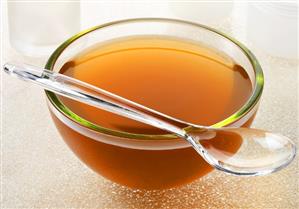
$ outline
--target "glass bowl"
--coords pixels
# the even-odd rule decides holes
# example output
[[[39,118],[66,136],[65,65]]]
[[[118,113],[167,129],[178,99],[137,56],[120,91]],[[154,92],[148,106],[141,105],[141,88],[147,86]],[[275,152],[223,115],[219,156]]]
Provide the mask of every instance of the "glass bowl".
[[[63,139],[74,153],[87,165],[97,173],[112,181],[129,187],[141,189],[164,189],[184,185],[201,177],[213,170],[188,143],[172,134],[158,135],[136,134],[112,130],[92,123],[77,115],[65,106],[54,93],[46,91],[49,109],[54,122]],[[239,126],[249,127],[254,119],[262,92],[264,79],[262,70],[254,55],[242,44],[230,37],[218,31],[203,25],[179,20],[155,18],[143,18],[117,21],[94,27],[81,32],[67,40],[56,49],[49,59],[45,67],[50,70],[59,71],[64,64],[80,52],[96,44],[118,38],[149,35],[160,35],[184,39],[203,44],[229,56],[246,70],[250,78],[253,88],[252,95],[240,109],[227,118],[213,125],[214,127],[233,126]]]

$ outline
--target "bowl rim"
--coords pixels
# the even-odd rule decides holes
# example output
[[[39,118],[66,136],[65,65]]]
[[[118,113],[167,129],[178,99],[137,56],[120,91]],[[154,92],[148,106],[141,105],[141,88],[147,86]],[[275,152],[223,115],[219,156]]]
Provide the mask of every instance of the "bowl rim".
[[[249,60],[253,68],[255,75],[255,81],[254,88],[250,97],[239,110],[223,120],[218,122],[210,127],[217,127],[217,128],[226,126],[233,123],[237,121],[243,117],[248,113],[257,105],[262,93],[264,84],[264,77],[262,69],[258,61],[252,52],[244,45],[235,39],[213,28],[197,23],[182,20],[165,18],[136,18],[132,19],[126,19],[114,21],[89,28],[80,32],[68,39],[64,42],[52,53],[47,62],[44,69],[53,70],[56,61],[65,49],[72,43],[81,37],[85,35],[94,31],[102,29],[108,27],[125,23],[148,22],[169,22],[173,23],[186,24],[192,26],[199,27],[215,33],[227,39],[239,47]],[[107,128],[100,126],[82,118],[73,112],[62,103],[58,98],[55,93],[45,90],[46,95],[51,104],[62,114],[74,122],[82,126],[91,130],[109,135],[125,138],[133,139],[152,140],[152,139],[159,140],[178,139],[174,134],[138,134],[115,130]],[[188,130],[188,127],[184,128]]]

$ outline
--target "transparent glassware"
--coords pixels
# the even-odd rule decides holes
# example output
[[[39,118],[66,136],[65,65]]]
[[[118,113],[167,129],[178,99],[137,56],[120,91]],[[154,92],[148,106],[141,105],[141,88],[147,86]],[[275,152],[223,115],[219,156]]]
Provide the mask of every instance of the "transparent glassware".
[[[209,25],[214,24],[212,25],[217,24],[227,18],[231,15],[233,9],[234,3],[233,1],[227,1],[221,2],[221,1],[216,3],[212,1],[211,2],[207,1],[168,1],[168,8],[171,14],[176,18],[190,21],[204,24]]]
[[[248,7],[247,28],[246,26],[248,40],[252,41],[255,45],[270,55],[273,56],[290,59],[299,59],[298,48],[298,2],[294,1],[295,2],[280,1],[282,2],[260,2],[249,2]]]
[[[58,2],[48,1],[14,1],[8,0],[7,4],[8,8],[8,17],[9,35],[11,46],[24,55],[35,57],[49,56],[61,42],[72,36],[74,34],[80,31],[80,1],[62,1]]]
[[[135,134],[108,129],[92,123],[77,115],[65,106],[54,93],[46,91],[50,111],[57,128],[65,141],[80,159],[91,168],[103,176],[117,183],[135,188],[156,189],[170,188],[188,183],[212,171],[211,167],[198,155],[188,143],[172,134],[162,135]],[[237,41],[216,30],[197,24],[175,20],[151,18],[145,19],[136,19],[119,21],[98,26],[82,32],[74,36],[62,44],[50,57],[44,68],[58,72],[61,66],[81,51],[95,44],[114,39],[142,35],[161,35],[190,40],[203,44],[222,52],[229,56],[246,70],[251,80],[254,90],[249,100],[234,114],[224,120],[217,123],[212,127],[239,126],[249,127],[257,110],[263,87],[263,75],[257,60],[249,50]],[[108,165],[109,171],[105,169]]]

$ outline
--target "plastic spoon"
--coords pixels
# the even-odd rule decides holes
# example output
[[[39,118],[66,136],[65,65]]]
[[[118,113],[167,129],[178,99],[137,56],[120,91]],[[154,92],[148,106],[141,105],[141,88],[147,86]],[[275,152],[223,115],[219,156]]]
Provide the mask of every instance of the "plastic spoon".
[[[253,176],[269,174],[279,170],[288,165],[294,158],[296,154],[296,146],[291,140],[284,136],[261,130],[246,128],[215,128],[192,124],[174,118],[141,105],[121,97],[99,88],[70,77],[44,69],[22,64],[16,64],[8,63],[3,66],[4,71],[23,80],[32,82],[39,85],[48,90],[58,94],[99,108],[167,131],[172,133],[188,141],[197,152],[211,165],[217,169],[230,174],[245,176]],[[237,150],[228,150],[218,145],[222,142],[235,144],[239,144]],[[182,125],[188,128],[182,130]]]

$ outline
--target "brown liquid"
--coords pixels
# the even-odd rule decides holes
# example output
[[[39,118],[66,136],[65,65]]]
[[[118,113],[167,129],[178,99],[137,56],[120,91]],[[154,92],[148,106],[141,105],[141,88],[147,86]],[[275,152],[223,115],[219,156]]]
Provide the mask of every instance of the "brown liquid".
[[[251,83],[245,70],[230,59],[210,49],[181,40],[169,39],[161,37],[148,37],[136,38],[114,41],[85,51],[64,65],[60,72],[99,87],[146,106],[177,118],[197,124],[211,125],[226,118],[238,110],[246,101],[252,93]],[[125,148],[107,144],[96,141],[79,134],[63,124],[54,116],[56,124],[67,143],[84,162],[96,171],[116,182],[132,187],[152,189],[157,188],[166,188],[180,185],[191,181],[211,171],[211,167],[191,148],[160,150],[145,150]],[[79,116],[101,126],[111,129],[133,133],[152,134],[161,134],[165,132],[147,125],[68,99],[60,97],[64,104]],[[241,140],[237,138],[229,143],[219,143],[222,149],[233,153],[237,150]]]

